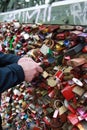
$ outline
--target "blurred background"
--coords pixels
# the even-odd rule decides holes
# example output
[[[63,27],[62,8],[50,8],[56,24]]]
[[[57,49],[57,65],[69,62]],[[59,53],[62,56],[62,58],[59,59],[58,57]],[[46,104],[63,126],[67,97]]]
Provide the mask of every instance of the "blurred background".
[[[65,0],[0,0],[0,12],[12,11],[13,10],[26,8],[40,5],[46,4],[50,4],[54,2],[63,1]]]

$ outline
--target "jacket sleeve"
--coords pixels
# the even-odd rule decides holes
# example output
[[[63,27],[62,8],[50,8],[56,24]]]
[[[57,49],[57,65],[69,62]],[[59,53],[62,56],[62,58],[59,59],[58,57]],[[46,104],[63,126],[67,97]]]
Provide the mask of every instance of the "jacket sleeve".
[[[1,93],[14,86],[22,82],[23,80],[24,82],[24,74],[23,70],[21,66],[15,63],[8,65],[4,67],[1,67],[0,70],[0,93]]]
[[[16,54],[5,54],[1,52],[0,53],[0,66],[5,66],[13,63],[17,63],[17,61],[18,61],[20,57],[15,55]]]

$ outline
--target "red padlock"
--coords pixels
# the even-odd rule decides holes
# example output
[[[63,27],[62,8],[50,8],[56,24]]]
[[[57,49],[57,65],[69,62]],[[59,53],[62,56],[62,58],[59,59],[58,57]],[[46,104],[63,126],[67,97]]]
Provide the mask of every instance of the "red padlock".
[[[82,52],[87,53],[87,46],[86,44],[82,50]]]
[[[57,34],[56,38],[59,40],[64,40],[65,38],[65,34],[64,33],[61,33]]]
[[[41,130],[39,127],[35,126],[34,127],[32,130]]]
[[[43,120],[46,124],[47,125],[49,126],[50,124],[50,117],[49,119],[46,115],[43,119]]]
[[[60,80],[63,80],[64,75],[62,70],[58,70],[55,75],[56,78]]]
[[[75,124],[79,123],[79,121],[77,115],[75,114],[70,113],[67,118],[68,118],[68,119],[72,124],[73,125],[77,125]]]
[[[75,95],[74,94],[72,91],[74,87],[74,84],[73,86],[67,85],[66,86],[63,90],[62,88],[61,92],[62,94],[65,98],[66,99],[69,101],[69,100],[73,99]]]

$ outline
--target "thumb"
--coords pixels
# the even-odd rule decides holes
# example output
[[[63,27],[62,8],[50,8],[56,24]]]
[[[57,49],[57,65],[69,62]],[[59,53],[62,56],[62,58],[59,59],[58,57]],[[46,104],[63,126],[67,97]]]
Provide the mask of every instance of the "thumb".
[[[37,71],[42,73],[43,72],[43,68],[41,67],[42,63],[40,62],[36,64],[39,65],[37,67]]]
[[[37,62],[38,66],[39,66],[43,65],[42,64],[40,61],[38,64]]]

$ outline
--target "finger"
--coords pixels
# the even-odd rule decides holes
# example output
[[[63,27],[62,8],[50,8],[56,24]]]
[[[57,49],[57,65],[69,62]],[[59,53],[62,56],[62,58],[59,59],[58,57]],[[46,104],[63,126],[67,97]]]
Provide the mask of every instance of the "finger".
[[[28,59],[28,55],[24,55],[23,58],[27,57]]]
[[[37,66],[36,70],[41,73],[43,72],[43,71],[42,67],[38,66]]]
[[[37,63],[43,70],[43,64],[44,63],[41,62]]]
[[[35,77],[38,77],[39,76],[39,72],[38,71],[35,75]]]
[[[43,64],[40,62],[36,64],[39,64],[37,65],[41,66]]]

